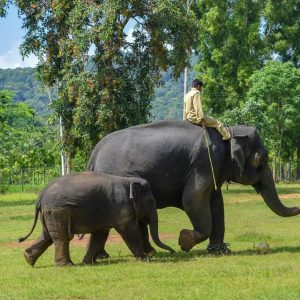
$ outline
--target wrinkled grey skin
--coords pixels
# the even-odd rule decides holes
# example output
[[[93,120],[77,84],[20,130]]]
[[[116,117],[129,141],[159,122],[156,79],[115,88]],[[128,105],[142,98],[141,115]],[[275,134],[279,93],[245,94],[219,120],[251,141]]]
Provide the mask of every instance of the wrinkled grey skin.
[[[69,253],[69,242],[75,234],[94,233],[93,237],[105,236],[105,239],[96,239],[101,246],[101,251],[93,246],[93,241],[89,245],[88,250],[83,263],[91,264],[96,261],[97,256],[104,257],[108,256],[104,249],[106,239],[111,228],[115,228],[120,234],[135,257],[145,258],[140,231],[138,225],[138,221],[143,221],[150,225],[151,236],[156,245],[173,253],[173,249],[161,242],[158,235],[158,221],[155,200],[152,194],[150,186],[146,180],[139,178],[126,178],[94,172],[84,172],[60,177],[45,188],[41,194],[36,206],[34,225],[30,233],[25,237],[20,239],[20,243],[28,238],[34,229],[40,212],[43,228],[41,238],[25,251],[25,257],[28,263],[33,266],[41,254],[53,243],[55,244],[55,265],[73,265]]]
[[[88,166],[88,170],[95,170],[121,176],[132,176],[145,178],[150,184],[159,209],[170,206],[180,208],[186,212],[193,226],[193,230],[183,229],[180,234],[179,241],[182,250],[188,251],[196,244],[209,238],[211,245],[223,244],[225,230],[223,200],[221,190],[222,184],[227,180],[247,185],[251,185],[260,193],[267,204],[276,214],[285,217],[296,215],[300,213],[299,207],[286,208],[279,200],[268,163],[268,155],[255,128],[244,126],[236,126],[229,128],[233,137],[231,142],[223,141],[218,132],[212,128],[206,128],[207,132],[217,185],[217,191],[214,190],[213,178],[203,128],[186,121],[163,121],[149,124],[137,126],[112,133],[101,140],[93,150]],[[151,252],[153,249],[149,242],[148,233],[145,225],[141,220],[140,225],[145,252]]]

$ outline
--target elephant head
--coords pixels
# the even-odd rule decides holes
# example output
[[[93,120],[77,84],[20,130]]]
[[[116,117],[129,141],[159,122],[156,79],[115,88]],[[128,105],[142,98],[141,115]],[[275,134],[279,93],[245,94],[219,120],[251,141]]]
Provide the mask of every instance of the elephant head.
[[[231,127],[233,135],[231,143],[231,156],[233,161],[232,166],[232,172],[231,177],[232,181],[239,183],[253,186],[257,192],[261,194],[264,200],[271,210],[280,216],[287,217],[296,215],[300,213],[300,207],[285,207],[280,200],[277,193],[272,175],[268,162],[268,154],[267,150],[263,145],[256,129],[252,127],[242,126]]]
[[[155,198],[154,197],[151,191],[151,188],[149,184],[146,180],[142,180],[137,182],[131,182],[130,187],[130,197],[133,201],[134,208],[136,212],[136,217],[138,221],[142,219],[147,221],[149,225],[150,229],[150,233],[153,241],[157,246],[163,249],[170,251],[171,253],[175,253],[175,250],[161,242],[158,233],[158,218]]]

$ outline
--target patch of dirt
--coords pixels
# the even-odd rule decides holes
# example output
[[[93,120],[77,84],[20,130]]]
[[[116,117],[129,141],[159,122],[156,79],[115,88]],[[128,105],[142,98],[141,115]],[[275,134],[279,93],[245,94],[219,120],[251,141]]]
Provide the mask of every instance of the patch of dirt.
[[[298,194],[281,194],[280,193],[279,198],[285,199],[296,198],[300,198],[300,194],[296,193]]]
[[[27,247],[31,245],[34,241],[35,240],[27,240],[21,243],[16,242],[6,243],[0,243],[0,247]],[[86,234],[82,240],[78,240],[77,234],[70,243],[72,245],[85,247],[87,245],[89,238],[89,234]],[[120,235],[116,234],[111,234],[108,239],[107,242],[109,244],[117,244],[122,243],[124,242]],[[280,194],[279,197],[281,199],[293,199],[300,198],[300,193],[295,193],[293,194]],[[174,239],[178,236],[175,234],[167,233],[163,233],[159,235],[162,241],[170,239]]]
[[[17,242],[5,243],[0,243],[0,247],[28,247],[35,241],[33,240],[27,240],[21,243]],[[78,239],[77,235],[75,235],[73,239],[70,243],[72,245],[86,247],[89,239],[89,234],[86,234],[82,240]],[[117,244],[122,243],[124,242],[120,235],[118,234],[110,234],[108,238],[107,243],[110,244]],[[176,234],[164,233],[166,234],[161,233],[163,234],[159,234],[160,238],[162,241],[176,238],[177,236]]]

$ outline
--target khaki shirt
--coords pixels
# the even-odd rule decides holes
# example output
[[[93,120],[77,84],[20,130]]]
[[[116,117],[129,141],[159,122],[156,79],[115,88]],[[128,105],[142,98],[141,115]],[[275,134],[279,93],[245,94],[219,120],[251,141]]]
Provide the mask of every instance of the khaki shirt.
[[[197,88],[192,88],[184,97],[184,120],[187,120],[195,124],[199,125],[204,117],[200,96],[200,92]]]

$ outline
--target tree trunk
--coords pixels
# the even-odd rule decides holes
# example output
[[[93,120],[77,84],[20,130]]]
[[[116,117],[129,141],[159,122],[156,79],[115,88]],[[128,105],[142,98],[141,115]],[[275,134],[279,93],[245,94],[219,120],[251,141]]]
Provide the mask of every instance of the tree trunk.
[[[69,154],[67,154],[66,161],[66,175],[70,174],[71,172],[71,158]]]
[[[285,167],[285,163],[281,161],[281,173],[280,171],[281,175],[281,181],[285,181],[286,180]]]
[[[277,161],[276,163],[276,157],[274,157],[273,168],[273,179],[276,184],[276,165]]]
[[[297,148],[296,161],[296,180],[299,179],[300,179],[300,147]]]
[[[276,158],[275,171],[275,183],[277,184],[279,182],[280,176],[280,162],[279,158]]]

